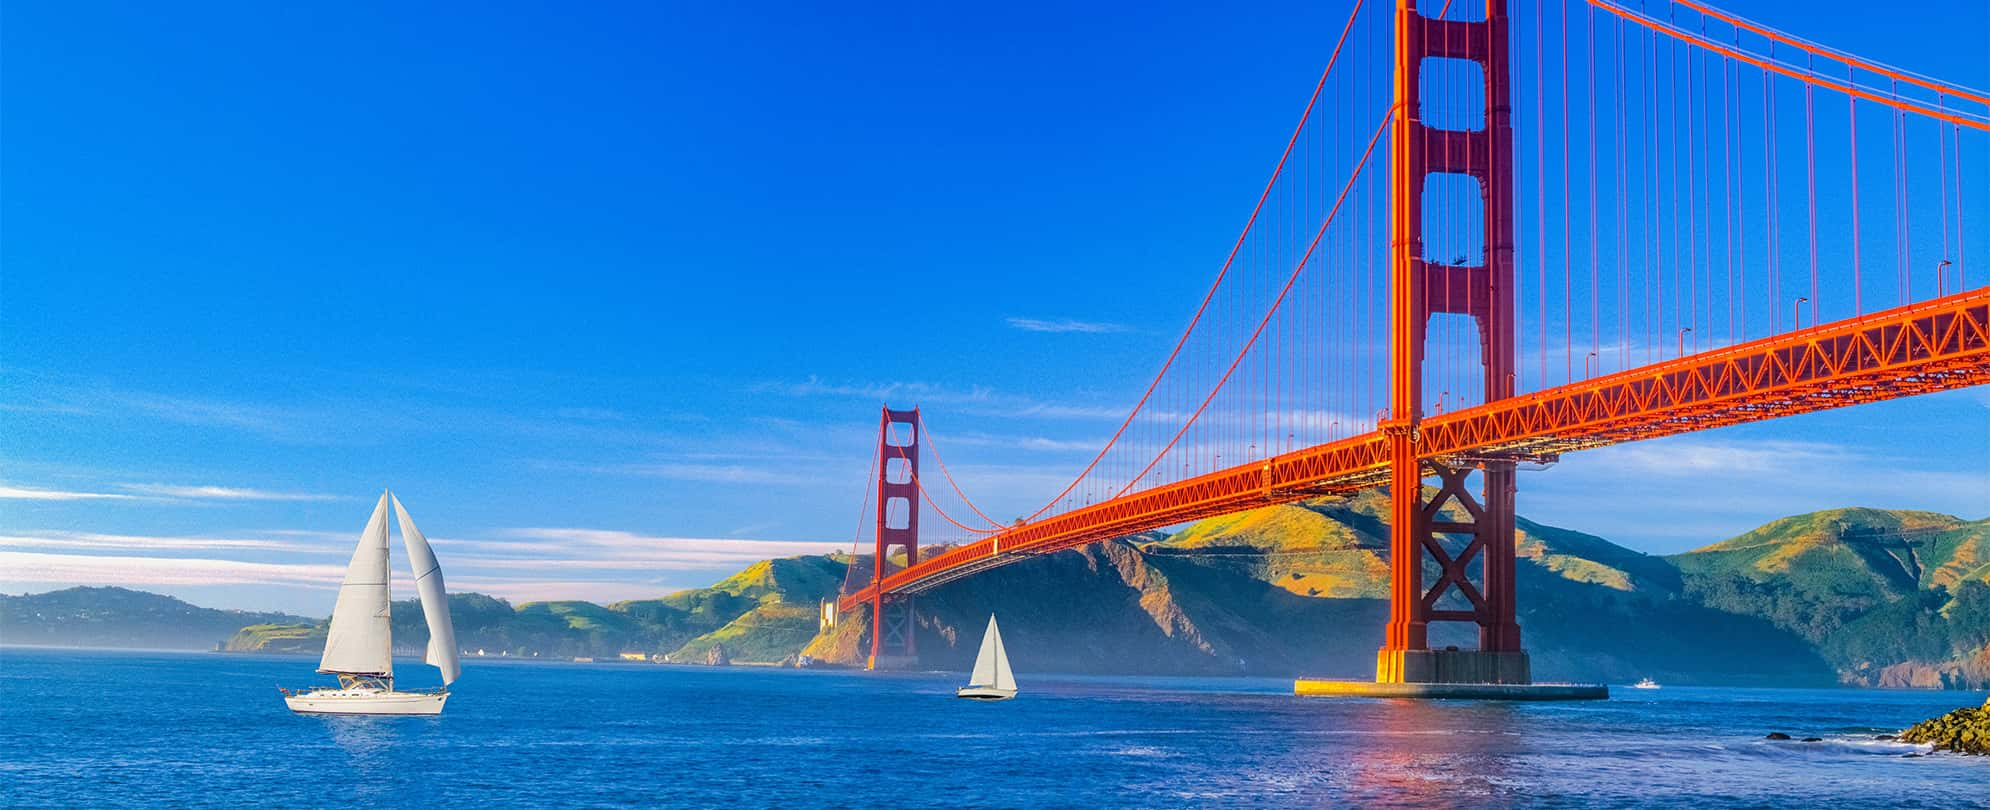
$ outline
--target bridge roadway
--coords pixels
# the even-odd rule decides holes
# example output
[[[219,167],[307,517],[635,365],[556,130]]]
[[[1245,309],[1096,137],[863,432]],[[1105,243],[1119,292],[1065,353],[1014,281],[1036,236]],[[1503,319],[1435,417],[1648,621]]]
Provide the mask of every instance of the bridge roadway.
[[[1480,458],[1546,458],[1573,451],[1963,387],[1990,382],[1990,286],[1706,352],[1423,419],[1417,426],[1385,424],[1382,430],[1205,474],[1026,523],[934,555],[839,599],[839,609],[850,610],[884,595],[911,595],[968,575],[1036,555],[1203,518],[1322,495],[1349,493],[1387,483],[1390,468],[1385,430],[1414,430],[1420,459],[1461,463]]]

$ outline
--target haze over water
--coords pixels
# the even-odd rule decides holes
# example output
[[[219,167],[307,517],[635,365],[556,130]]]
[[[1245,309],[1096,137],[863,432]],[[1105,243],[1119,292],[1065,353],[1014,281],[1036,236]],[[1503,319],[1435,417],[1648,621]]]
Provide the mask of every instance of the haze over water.
[[[440,718],[305,717],[287,712],[273,687],[312,683],[315,661],[306,657],[9,649],[0,652],[0,794],[9,805],[324,806],[844,806],[1509,805],[1898,806],[1959,807],[1984,800],[1990,759],[1943,755],[1903,757],[1922,748],[1869,739],[1985,697],[1982,693],[1708,688],[1618,689],[1608,702],[1546,704],[1337,701],[1294,698],[1285,680],[1055,677],[1020,673],[1023,694],[1004,704],[953,700],[959,674],[906,674],[472,661]],[[429,686],[434,670],[404,660],[403,682]],[[1825,738],[1819,743],[1766,741],[1769,731]]]

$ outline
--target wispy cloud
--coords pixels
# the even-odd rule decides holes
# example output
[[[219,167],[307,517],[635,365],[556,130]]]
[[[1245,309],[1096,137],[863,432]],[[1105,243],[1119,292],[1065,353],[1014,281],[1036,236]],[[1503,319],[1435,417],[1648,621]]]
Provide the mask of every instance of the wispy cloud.
[[[451,588],[482,593],[507,599],[514,604],[543,601],[581,600],[605,604],[617,601],[656,598],[692,587],[698,587],[707,583],[685,584],[659,579],[636,582],[572,579],[534,579],[528,580],[468,576],[450,578]]]
[[[544,466],[600,474],[639,476],[691,482],[765,485],[772,486],[800,486],[818,483],[820,479],[796,473],[792,464],[780,465],[770,462],[767,467],[738,463],[712,463],[685,461],[598,464],[580,464],[549,462]]]
[[[1757,475],[1767,473],[1791,473],[1818,469],[1820,465],[1842,466],[1860,459],[1862,454],[1852,448],[1817,442],[1778,440],[1745,441],[1687,437],[1658,442],[1626,444],[1599,451],[1595,455],[1607,455],[1611,464],[1640,475],[1668,477],[1698,477],[1710,474],[1735,475]]]
[[[1083,321],[1071,319],[1042,319],[1022,317],[1007,317],[1006,322],[1010,327],[1024,331],[1044,333],[1073,333],[1096,334],[1118,333],[1128,331],[1128,327],[1119,323]]]
[[[0,547],[60,549],[87,551],[105,550],[127,552],[147,551],[176,552],[201,550],[266,551],[345,554],[350,550],[328,542],[309,543],[292,540],[257,537],[154,536],[65,531],[30,531],[0,536]]]
[[[343,425],[335,413],[325,410],[188,395],[123,389],[106,380],[39,374],[7,368],[0,373],[19,382],[10,402],[0,403],[0,409],[17,412],[128,423],[140,421],[241,432],[281,441],[308,444],[323,444]]]
[[[1777,518],[1816,510],[1852,506],[1935,510],[1973,517],[1990,510],[1990,472],[1970,473],[1925,469],[1879,453],[1836,443],[1710,435],[1674,437],[1597,449],[1566,457],[1553,472],[1522,476],[1519,510],[1530,517],[1587,531],[1654,552],[1681,551],[1732,537]]]
[[[334,589],[344,575],[344,564],[304,564],[251,562],[219,559],[130,556],[106,556],[9,551],[0,551],[0,575],[6,582],[48,585],[109,585],[138,588],[167,586],[278,585]]]
[[[310,493],[280,492],[257,489],[206,485],[128,484],[119,484],[121,489],[140,495],[178,499],[262,501],[327,501],[338,499],[334,495]]]
[[[87,416],[95,413],[89,409],[74,405],[40,403],[42,404],[0,403],[0,411],[17,413],[70,416]]]
[[[839,542],[655,536],[625,531],[579,528],[540,527],[510,529],[497,532],[500,540],[458,541],[464,548],[484,552],[556,552],[564,556],[582,556],[612,553],[614,559],[626,562],[694,561],[703,564],[719,562],[753,562],[774,557],[829,553],[845,550],[845,544]]]
[[[1022,418],[1105,420],[1125,419],[1127,408],[1119,406],[1094,406],[1038,402],[1024,400],[995,406],[966,408],[963,412],[976,415]]]
[[[120,492],[87,491],[0,484],[0,500],[75,501],[100,500],[174,502],[207,501],[323,501],[336,500],[338,496],[310,493],[280,492],[248,488],[205,485],[181,485],[124,483],[115,486]]]
[[[1030,435],[1021,436],[980,433],[966,433],[956,436],[945,437],[944,444],[951,445],[1006,448],[1048,452],[1096,451],[1105,445],[1104,437],[1072,440]]]
[[[750,392],[797,397],[827,397],[865,399],[876,401],[915,402],[925,405],[945,405],[962,414],[1002,418],[1097,420],[1124,419],[1127,411],[1124,405],[1093,405],[1046,401],[978,386],[962,389],[920,382],[855,382],[833,383],[811,376],[801,382],[764,381],[749,387]]]
[[[744,525],[727,531],[728,537],[739,538],[763,532],[779,525],[774,521],[765,521]]]
[[[750,386],[749,391],[756,393],[772,393],[795,397],[841,397],[879,400],[898,399],[915,399],[927,402],[961,403],[989,401],[998,397],[992,390],[976,386],[965,390],[953,389],[928,383],[903,381],[881,382],[829,382],[811,375],[801,382],[765,381]]]
[[[574,598],[605,600],[654,596],[710,583],[751,563],[770,558],[847,551],[846,543],[832,542],[653,536],[629,531],[554,527],[500,530],[489,539],[432,538],[455,590],[474,590],[520,600]],[[256,586],[334,588],[346,572],[342,557],[350,552],[351,538],[344,534],[286,531],[243,537],[177,537],[34,530],[0,536],[0,580],[11,587],[89,585],[158,588],[194,586]],[[303,553],[325,562],[277,562],[229,557],[271,555],[288,560]],[[405,593],[412,586],[397,569],[393,586]]]
[[[17,500],[61,501],[96,500],[128,500],[137,499],[136,495],[112,493],[66,490],[59,490],[0,484],[0,499]]]
[[[626,414],[610,409],[590,407],[564,407],[556,410],[555,414],[558,418],[585,421],[622,421],[627,419]]]
[[[266,406],[207,398],[165,395],[140,392],[106,392],[105,397],[114,407],[141,412],[163,419],[187,424],[231,428],[264,435],[276,436],[292,434],[295,421],[279,411]]]

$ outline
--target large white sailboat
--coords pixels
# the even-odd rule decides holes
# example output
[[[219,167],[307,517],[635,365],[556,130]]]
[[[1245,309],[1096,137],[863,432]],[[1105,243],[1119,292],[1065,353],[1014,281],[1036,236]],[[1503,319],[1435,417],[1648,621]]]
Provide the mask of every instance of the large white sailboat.
[[[340,685],[298,691],[282,690],[289,709],[305,714],[438,715],[449,695],[448,687],[461,673],[443,578],[433,551],[399,500],[384,491],[355,550],[331,617],[326,646],[317,672],[337,675]],[[387,513],[390,502],[398,519],[429,633],[424,662],[439,668],[444,686],[434,690],[398,691],[394,689],[390,603],[390,561]]]
[[[1014,697],[1017,692],[1015,679],[997,625],[995,617],[991,614],[968,686],[957,690],[957,697],[978,700],[1006,700]]]

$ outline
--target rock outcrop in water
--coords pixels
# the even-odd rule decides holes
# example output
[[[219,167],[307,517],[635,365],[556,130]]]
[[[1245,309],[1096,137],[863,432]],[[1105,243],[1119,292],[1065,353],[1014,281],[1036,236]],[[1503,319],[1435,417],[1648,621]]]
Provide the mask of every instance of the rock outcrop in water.
[[[1932,744],[1936,749],[1978,755],[1990,755],[1990,700],[1979,708],[1962,708],[1915,725],[1902,732],[1898,739],[1906,742]]]

